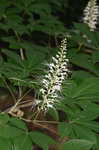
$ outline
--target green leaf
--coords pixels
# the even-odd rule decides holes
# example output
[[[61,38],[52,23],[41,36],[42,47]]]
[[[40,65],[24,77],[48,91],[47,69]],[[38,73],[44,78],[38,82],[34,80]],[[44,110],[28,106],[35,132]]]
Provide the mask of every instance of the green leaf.
[[[59,115],[57,110],[52,108],[50,108],[48,112],[48,113],[53,119],[58,121],[59,119]]]
[[[92,54],[92,59],[94,64],[98,62],[99,62],[99,51],[97,50],[98,51],[94,51]]]
[[[2,126],[8,122],[9,120],[9,116],[6,114],[0,114],[0,126]]]
[[[36,132],[31,132],[30,135],[31,137],[33,142],[39,146],[44,150],[48,150],[48,146],[51,144],[55,144],[55,141],[50,137],[42,133],[38,132],[34,131]]]
[[[77,71],[73,71],[72,74],[71,78],[79,85],[81,85],[81,83],[82,83],[84,79],[88,78],[92,78],[94,76],[88,72],[82,71],[83,70],[79,70]]]
[[[57,103],[56,106],[57,110],[63,111],[65,114],[64,115],[66,118],[67,120],[67,114],[72,114],[73,112],[71,108],[64,104],[64,101],[60,102],[62,103]]]
[[[9,139],[1,138],[0,136],[0,150],[11,150],[12,148],[11,144]]]
[[[98,132],[99,132],[99,123],[95,121],[89,121],[85,120],[87,121],[78,120],[77,123],[78,124],[87,128],[88,128],[93,131]]]
[[[84,121],[88,120],[92,120],[96,119],[99,115],[99,109],[98,105],[93,103],[89,101],[78,101],[74,103],[77,105],[82,109],[84,110],[79,112],[81,113],[77,114],[73,114],[73,116],[76,116],[73,118],[77,118],[75,117],[80,118],[77,120],[86,120]]]
[[[10,125],[6,124],[5,125],[1,125],[0,128],[0,137],[7,138],[12,138],[20,135],[24,133],[24,131],[20,129]]]
[[[33,149],[32,142],[28,134],[22,134],[22,135],[15,137],[13,140],[14,149],[17,150],[32,150]]]
[[[99,84],[99,78],[88,78],[90,79],[85,79],[83,83],[78,87],[77,87],[76,91],[74,88],[75,91],[72,95],[73,99],[74,98],[87,95],[90,97],[92,96],[93,93],[93,97],[97,92],[98,94]],[[90,95],[91,93],[91,96]]]
[[[65,122],[61,122],[62,123],[59,123],[58,128],[59,134],[62,136],[60,137],[70,136],[72,132],[72,128],[71,124]]]
[[[73,82],[75,83],[71,82],[71,84],[64,85],[63,90],[64,99],[63,103],[66,104],[70,105],[71,108],[71,104],[79,104],[79,106],[81,102],[83,107],[83,103],[85,106],[84,102],[85,104],[85,101],[99,102],[99,91],[98,93],[99,85],[99,80],[98,78],[94,78],[90,77],[90,78],[83,79],[81,83],[80,85],[80,82],[77,86],[77,83]],[[95,108],[95,105],[94,106]]]
[[[99,134],[97,134],[97,141],[96,150],[98,150],[99,148]]]
[[[97,142],[95,133],[91,131],[88,127],[84,127],[84,126],[77,124],[73,124],[72,127],[74,131],[77,138],[78,139],[83,139],[88,140],[93,143],[96,144]]]
[[[71,58],[71,62],[76,65],[85,69],[87,69],[91,71],[92,72],[96,73],[95,67],[91,60],[91,59],[90,55],[83,54],[82,52],[82,54],[80,53],[76,54],[75,55],[75,56]]]
[[[89,33],[90,32],[89,28],[87,24],[78,23],[74,23],[74,26],[77,30],[78,28],[81,32],[85,33],[83,32],[87,33],[85,32]]]
[[[73,80],[66,80],[65,82],[64,80],[63,89],[63,95],[67,96],[68,98],[72,97],[72,94],[74,90],[78,88],[78,87],[77,83]]]
[[[79,108],[79,103],[76,102],[75,105],[71,104],[71,106],[70,106],[72,110],[72,113],[67,113],[68,115],[69,120],[71,120],[73,122],[77,123],[77,121],[84,121],[82,122],[87,121],[91,121],[97,118],[98,118],[99,114],[99,111],[95,111],[87,110],[88,109],[84,110],[83,109],[81,110],[80,106]],[[78,105],[78,109],[77,107]]]
[[[11,117],[9,121],[9,124],[17,128],[21,129],[25,131],[27,131],[27,127],[25,123],[21,120],[20,119]]]
[[[91,32],[87,24],[77,23],[74,24],[74,25],[76,29],[78,29],[81,33],[82,31],[83,35],[86,35],[88,40],[92,40],[91,41],[89,45],[97,47],[98,46],[98,42],[95,32]],[[80,36],[81,36],[81,35],[80,34]],[[87,43],[87,40],[86,41]]]
[[[2,49],[2,52],[6,54],[9,59],[10,57],[10,59],[18,64],[22,63],[21,62],[21,59],[19,55],[16,53],[12,51],[6,49]]]
[[[84,140],[80,139],[82,140],[78,139],[73,139],[75,140],[70,140],[70,141],[65,143],[60,150],[90,150],[91,147],[92,149],[93,143],[87,140]]]
[[[92,111],[94,112],[89,111],[85,110],[87,111],[82,111],[84,112],[79,113],[78,120],[82,120],[86,121],[86,120],[90,121],[95,119],[99,116],[99,112],[96,112]],[[76,116],[77,116],[77,115],[76,114]],[[75,116],[75,118],[76,118],[76,117]]]

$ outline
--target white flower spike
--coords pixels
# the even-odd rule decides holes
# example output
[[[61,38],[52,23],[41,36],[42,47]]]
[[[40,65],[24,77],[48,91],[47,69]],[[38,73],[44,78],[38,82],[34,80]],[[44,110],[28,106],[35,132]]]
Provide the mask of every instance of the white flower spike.
[[[61,92],[61,86],[64,79],[68,77],[68,73],[70,72],[67,67],[68,65],[68,59],[66,58],[67,50],[67,40],[65,37],[61,43],[60,50],[56,56],[57,57],[52,57],[52,64],[51,62],[48,66],[49,68],[47,76],[46,74],[42,82],[42,88],[40,90],[43,100],[41,103],[41,109],[45,111],[46,111],[50,108],[53,108],[55,103],[58,102],[58,98],[59,98],[58,92]]]
[[[95,31],[94,30],[96,27],[97,22],[99,14],[99,8],[96,2],[96,0],[89,0],[89,1],[84,11],[84,15],[83,20],[84,23],[88,24],[88,26],[89,26],[91,31]]]

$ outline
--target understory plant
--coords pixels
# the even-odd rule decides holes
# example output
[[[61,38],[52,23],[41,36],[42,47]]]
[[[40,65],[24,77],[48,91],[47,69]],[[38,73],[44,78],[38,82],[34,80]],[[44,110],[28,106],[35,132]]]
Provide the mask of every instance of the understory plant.
[[[0,150],[54,150],[99,150],[99,77],[99,33],[97,30],[96,26],[98,14],[98,6],[95,0],[90,0],[85,8],[83,18],[83,23],[74,23],[73,29],[65,29],[62,23],[53,14],[51,5],[58,4],[56,11],[61,9],[61,0],[57,3],[52,1],[50,2],[42,0],[44,7],[40,1],[30,0],[10,2],[4,3],[3,0],[0,3],[2,3],[0,21],[1,42],[6,45],[0,50],[0,75],[1,91],[6,89],[8,93],[7,95],[0,96]],[[60,31],[63,36],[65,31],[65,37],[58,37],[58,40],[61,40],[60,46],[56,48],[47,46],[46,36],[48,39],[49,35],[53,40],[54,33]],[[39,35],[44,38],[44,41],[36,39],[33,40],[32,44],[32,34],[36,38],[37,32],[43,32]]]

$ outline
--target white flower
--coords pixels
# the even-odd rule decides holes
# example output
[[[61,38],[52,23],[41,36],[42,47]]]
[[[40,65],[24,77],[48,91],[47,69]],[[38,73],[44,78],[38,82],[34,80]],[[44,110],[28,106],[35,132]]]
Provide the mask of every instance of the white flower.
[[[99,8],[96,3],[96,0],[89,0],[89,1],[84,11],[84,15],[83,20],[84,23],[88,24],[88,26],[89,26],[91,31],[95,31],[94,30],[96,27],[97,20],[99,15]]]
[[[58,92],[61,92],[61,85],[64,79],[68,77],[68,73],[69,71],[67,67],[68,65],[68,59],[66,57],[67,49],[66,45],[67,47],[67,41],[65,37],[61,43],[60,50],[56,56],[57,57],[52,57],[52,63],[51,63],[48,65],[49,69],[47,76],[46,74],[42,82],[42,88],[40,90],[41,94],[43,99],[41,103],[41,109],[46,111],[50,108],[54,107],[54,104],[59,101],[58,99],[59,97]]]

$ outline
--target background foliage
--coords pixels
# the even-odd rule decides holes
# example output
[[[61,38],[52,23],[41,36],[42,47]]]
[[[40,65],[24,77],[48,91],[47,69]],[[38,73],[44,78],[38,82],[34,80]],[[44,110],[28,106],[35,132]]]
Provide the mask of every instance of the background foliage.
[[[56,54],[60,41],[64,35],[67,35],[68,43],[68,57],[70,61],[70,65],[69,67],[72,73],[69,79],[65,81],[63,85],[62,96],[60,100],[60,103],[55,106],[57,110],[50,109],[46,115],[47,116],[40,116],[39,120],[33,120],[29,122],[16,117],[13,117],[4,113],[0,113],[0,149],[7,150],[24,150],[29,150],[43,148],[41,149],[47,150],[53,145],[55,145],[55,149],[59,148],[61,150],[83,150],[99,150],[99,122],[99,74],[99,31],[91,32],[88,27],[88,26],[80,22],[82,11],[88,1],[79,1],[78,5],[80,5],[79,10],[77,5],[76,6],[72,0],[60,0],[56,1],[40,0],[13,0],[15,1],[0,0],[0,90],[1,88],[0,102],[2,101],[1,96],[3,91],[7,90],[11,93],[18,93],[18,95],[21,96],[30,89],[33,88],[32,92],[38,94],[38,91],[41,85],[40,82],[45,69],[44,64],[50,61],[51,57]],[[51,130],[55,125],[55,131]],[[58,138],[55,137],[57,132]],[[6,103],[10,100],[6,99]],[[19,92],[21,88],[21,95]],[[4,91],[4,95],[6,94]],[[39,127],[39,125],[43,125]],[[46,131],[47,126],[47,133]],[[48,124],[46,122],[47,120]]]

